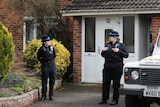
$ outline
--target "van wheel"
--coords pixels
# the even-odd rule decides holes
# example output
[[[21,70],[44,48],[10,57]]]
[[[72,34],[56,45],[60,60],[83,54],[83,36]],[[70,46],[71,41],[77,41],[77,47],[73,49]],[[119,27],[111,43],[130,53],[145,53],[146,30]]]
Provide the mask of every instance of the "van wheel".
[[[140,107],[138,103],[137,96],[130,95],[126,95],[125,98],[125,103],[126,107]]]
[[[140,107],[150,107],[150,103],[145,100],[146,99],[141,99],[139,103],[140,105]]]
[[[126,107],[150,107],[150,103],[149,103],[143,99],[140,99],[136,96],[130,95],[126,95],[125,98],[125,103]]]

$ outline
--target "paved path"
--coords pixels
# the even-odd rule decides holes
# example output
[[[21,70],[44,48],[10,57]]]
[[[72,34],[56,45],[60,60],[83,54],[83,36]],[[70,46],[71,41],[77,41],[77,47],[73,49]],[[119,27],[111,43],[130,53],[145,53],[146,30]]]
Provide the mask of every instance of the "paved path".
[[[101,84],[83,84],[79,85],[73,84],[63,84],[61,89],[55,92],[55,100],[53,101],[46,100],[44,101],[39,101],[33,104],[31,107],[101,107],[106,106],[106,104],[104,105],[99,105],[98,103],[101,99]],[[124,101],[122,101],[124,96],[121,96],[119,104],[113,107],[124,107]],[[109,106],[111,105],[107,104],[107,107],[111,107]],[[122,106],[117,106],[120,105]]]
[[[119,103],[118,105],[112,106],[108,104],[100,105],[97,103],[100,101],[101,97],[101,84],[83,84],[79,85],[75,84],[71,84],[67,83],[69,84],[62,84],[62,88],[59,90],[55,92],[55,100],[53,101],[46,100],[44,101],[38,101],[36,102],[32,105],[29,107],[125,107],[124,100],[124,96],[122,95],[120,96]],[[156,105],[154,105],[150,107],[159,107]],[[111,96],[113,95],[110,95],[110,99],[111,101]]]

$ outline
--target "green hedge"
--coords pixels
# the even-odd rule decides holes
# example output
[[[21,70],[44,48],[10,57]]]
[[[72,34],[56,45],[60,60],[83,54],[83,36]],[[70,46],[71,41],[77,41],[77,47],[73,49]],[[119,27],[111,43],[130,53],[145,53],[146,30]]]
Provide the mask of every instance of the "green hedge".
[[[0,22],[0,81],[3,81],[8,75],[9,71],[10,71],[13,60],[14,52],[14,48],[15,48],[14,44],[12,40],[12,35],[4,25]]]
[[[62,79],[62,76],[67,72],[67,68],[70,64],[70,52],[65,48],[63,44],[60,43],[62,42],[58,42],[58,41],[54,39],[50,41],[52,42],[51,43],[54,47],[56,52],[56,56],[55,61],[57,73],[56,74],[56,79]],[[27,43],[26,48],[22,56],[25,62],[26,60],[27,64],[27,67],[33,69],[35,69],[37,73],[38,72],[41,72],[41,68],[40,70],[41,65],[40,62],[37,62],[37,53],[40,46],[42,46],[42,44],[41,40],[33,39],[35,40],[29,41],[28,40],[28,45]]]

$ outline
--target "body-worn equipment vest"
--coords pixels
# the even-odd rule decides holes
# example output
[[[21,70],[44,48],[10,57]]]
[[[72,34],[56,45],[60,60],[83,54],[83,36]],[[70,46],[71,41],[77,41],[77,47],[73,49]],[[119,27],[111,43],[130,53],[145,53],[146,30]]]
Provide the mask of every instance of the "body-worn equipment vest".
[[[44,46],[40,47],[39,52],[38,50],[37,58],[40,62],[44,62],[53,61],[54,60],[56,56],[55,51],[53,47],[54,46],[49,45],[51,46],[46,47]]]

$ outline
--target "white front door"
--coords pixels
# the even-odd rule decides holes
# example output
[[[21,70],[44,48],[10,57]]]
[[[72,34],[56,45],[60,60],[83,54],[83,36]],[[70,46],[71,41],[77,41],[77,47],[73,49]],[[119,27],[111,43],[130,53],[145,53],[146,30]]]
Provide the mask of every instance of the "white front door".
[[[83,37],[82,35],[82,82],[86,82],[101,83],[102,81],[102,72],[104,61],[104,60],[101,56],[101,52],[105,45],[105,44],[108,40],[108,34],[111,30],[118,31],[116,32],[120,33],[120,17],[114,17],[111,16],[107,17],[98,17],[94,18],[90,17],[88,18],[84,18],[82,22],[83,22],[82,25],[83,26],[82,33]]]
[[[96,50],[96,32],[95,34],[96,30],[95,31],[96,23],[96,18],[94,17],[90,17],[88,18],[83,18],[82,24],[83,28],[82,31],[82,76],[81,76],[82,78],[82,82],[90,82],[95,83],[96,81],[96,69],[95,71],[96,67],[96,55],[97,57]]]
[[[103,82],[102,81],[102,73],[104,62],[104,58],[102,58],[101,53],[102,49],[104,48],[105,44],[108,40],[108,36],[109,32],[113,30],[118,32],[120,36],[120,42],[124,42],[129,50],[129,58],[125,59],[124,58],[124,63],[127,62],[132,61],[136,61],[140,59],[140,58],[137,56],[141,54],[138,53],[145,53],[147,52],[143,49],[148,49],[146,48],[139,50],[138,46],[144,46],[139,44],[143,44],[148,42],[141,41],[144,39],[137,39],[140,38],[138,33],[137,35],[137,32],[139,32],[138,28],[138,23],[136,23],[138,19],[136,16],[136,18],[133,16],[129,17],[117,16],[100,16],[98,17],[89,17],[85,18],[85,16],[82,21],[82,77],[82,82],[99,83]],[[141,55],[144,56],[145,56],[145,54]],[[144,32],[140,33],[143,34],[143,33]],[[144,34],[144,35],[148,36],[145,34]],[[140,37],[143,38],[145,37]]]
[[[107,17],[101,17],[97,18],[96,22],[98,27],[97,30],[96,36],[97,44],[97,57],[96,64],[97,62],[96,66],[97,65],[96,71],[97,79],[96,77],[97,81],[98,82],[102,82],[102,72],[104,63],[104,59],[101,55],[101,52],[105,45],[108,40],[108,36],[110,31],[116,31],[120,34],[121,33],[120,30],[120,26],[121,28],[120,23],[121,25],[120,21],[120,17],[114,16],[109,16]],[[122,38],[121,35],[120,36],[120,38]]]

